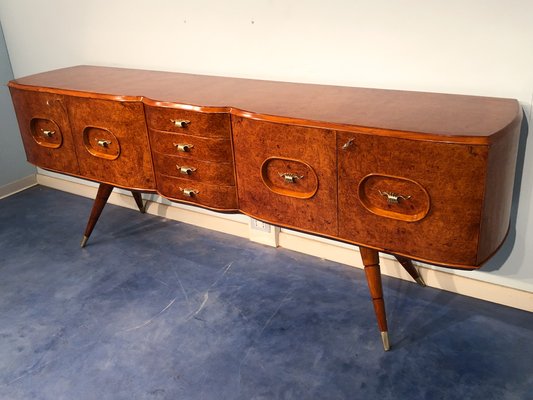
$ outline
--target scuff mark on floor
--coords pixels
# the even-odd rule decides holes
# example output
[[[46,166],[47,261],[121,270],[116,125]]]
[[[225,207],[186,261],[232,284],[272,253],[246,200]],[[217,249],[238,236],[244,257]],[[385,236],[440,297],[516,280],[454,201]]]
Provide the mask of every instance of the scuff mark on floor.
[[[222,274],[212,283],[206,291],[203,296],[203,300],[202,302],[195,312],[191,313],[187,316],[186,321],[188,321],[192,318],[198,319],[195,317],[203,310],[207,303],[209,299],[209,293],[212,288],[225,276],[233,264],[233,261],[224,266]]]
[[[152,323],[156,318],[162,314],[167,310],[173,305],[177,298],[176,296],[171,302],[153,317],[147,320],[141,324],[139,325],[125,330],[125,332],[128,332],[142,328]]]

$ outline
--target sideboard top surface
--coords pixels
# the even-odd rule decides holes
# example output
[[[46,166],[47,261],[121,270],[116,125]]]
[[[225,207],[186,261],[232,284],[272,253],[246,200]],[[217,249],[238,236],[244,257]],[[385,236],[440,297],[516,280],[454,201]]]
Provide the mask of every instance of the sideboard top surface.
[[[292,120],[322,121],[331,124],[446,136],[452,141],[462,138],[471,138],[473,143],[486,143],[521,119],[520,106],[516,100],[500,98],[376,89],[279,82],[118,68],[89,66],[75,66],[16,79],[9,86],[23,88],[33,87],[37,90],[47,90],[64,94],[71,92],[82,93],[86,96],[119,100],[143,100],[146,104],[162,106],[187,105],[203,108],[213,108],[253,116],[272,116]]]

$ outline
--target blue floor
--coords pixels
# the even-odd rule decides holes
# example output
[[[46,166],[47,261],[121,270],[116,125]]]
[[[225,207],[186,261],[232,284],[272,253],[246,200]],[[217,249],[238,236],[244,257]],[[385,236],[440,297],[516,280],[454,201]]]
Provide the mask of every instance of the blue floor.
[[[520,311],[385,277],[384,283],[392,350],[383,352],[363,271],[282,249],[264,247],[242,239],[113,206],[107,205],[86,249],[78,247],[92,200],[37,186],[0,201],[0,399],[66,399],[70,400],[171,399],[197,400],[247,399],[466,399],[533,399],[533,315]]]

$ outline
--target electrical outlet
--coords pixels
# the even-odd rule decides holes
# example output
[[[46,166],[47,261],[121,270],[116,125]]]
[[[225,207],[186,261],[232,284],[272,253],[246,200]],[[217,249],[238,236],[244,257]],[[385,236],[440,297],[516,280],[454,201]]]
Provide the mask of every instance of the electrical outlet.
[[[251,218],[250,217],[249,224],[249,239],[254,242],[269,246],[276,247],[279,245],[279,236],[280,228],[276,226]]]
[[[252,229],[264,232],[270,233],[271,231],[271,225],[255,219],[252,219],[251,221],[251,225]]]

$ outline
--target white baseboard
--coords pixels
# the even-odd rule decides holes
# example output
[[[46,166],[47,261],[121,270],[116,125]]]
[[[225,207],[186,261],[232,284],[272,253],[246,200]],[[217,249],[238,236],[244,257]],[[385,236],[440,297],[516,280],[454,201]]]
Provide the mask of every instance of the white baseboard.
[[[37,184],[36,174],[32,174],[23,178],[5,185],[0,186],[0,199],[4,198],[26,189]]]
[[[431,268],[424,265],[418,265],[419,272],[428,286],[460,294],[527,311],[533,312],[533,293],[531,292],[455,274],[452,270],[448,272]],[[149,198],[146,212],[155,215],[209,229],[251,239],[249,217],[241,215],[232,215],[217,213],[193,207],[169,202],[155,195],[143,195]],[[363,268],[357,247],[284,229],[281,230],[277,239],[281,247],[359,268]],[[37,182],[42,185],[86,197],[94,198],[97,190],[94,184],[77,179],[62,179],[54,176],[37,174]],[[380,258],[382,271],[384,275],[411,281],[412,279],[399,264],[399,263],[389,256],[385,255]],[[132,196],[126,191],[113,191],[108,203],[133,209],[137,208]]]

